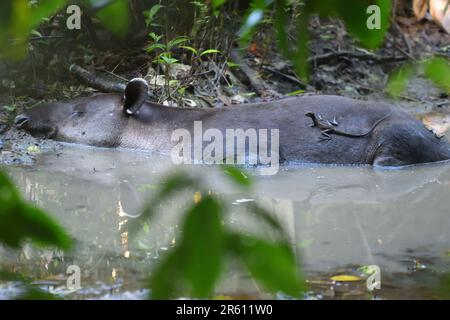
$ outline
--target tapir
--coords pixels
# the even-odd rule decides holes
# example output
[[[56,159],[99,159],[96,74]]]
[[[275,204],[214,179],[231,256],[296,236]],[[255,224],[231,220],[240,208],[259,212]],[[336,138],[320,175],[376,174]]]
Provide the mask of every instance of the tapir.
[[[438,138],[418,120],[400,108],[387,103],[362,101],[339,96],[314,94],[287,98],[272,102],[254,103],[207,109],[200,109],[169,107],[147,101],[148,87],[144,79],[134,79],[127,84],[124,94],[100,94],[90,97],[84,97],[64,102],[45,103],[30,109],[15,118],[15,123],[18,128],[26,130],[33,135],[61,141],[104,147],[137,149],[166,154],[170,154],[179,141],[173,140],[173,134],[178,128],[194,134],[194,123],[201,123],[203,131],[211,129],[224,134],[227,129],[257,130],[277,130],[279,141],[278,154],[280,162],[289,162],[327,164],[365,164],[379,166],[400,166],[441,161],[450,159],[450,144],[444,139]],[[262,147],[258,138],[258,148]]]

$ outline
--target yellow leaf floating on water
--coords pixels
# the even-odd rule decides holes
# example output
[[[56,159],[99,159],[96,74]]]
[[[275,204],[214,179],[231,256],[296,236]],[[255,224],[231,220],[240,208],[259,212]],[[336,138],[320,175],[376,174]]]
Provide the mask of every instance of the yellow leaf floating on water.
[[[34,145],[33,146],[29,146],[27,149],[27,152],[32,153],[39,153],[40,151],[39,147],[38,147]]]
[[[332,281],[341,282],[346,282],[359,281],[363,280],[361,277],[352,275],[337,275],[330,278]]]
[[[201,193],[197,191],[196,193],[195,191],[194,198],[194,203],[199,203],[201,201],[202,197]]]

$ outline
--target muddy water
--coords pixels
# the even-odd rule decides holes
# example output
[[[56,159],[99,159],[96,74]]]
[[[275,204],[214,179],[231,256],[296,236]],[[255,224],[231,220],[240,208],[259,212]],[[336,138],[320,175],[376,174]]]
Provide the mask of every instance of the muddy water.
[[[260,176],[256,170],[248,170],[256,182],[250,194],[234,189],[214,166],[194,166],[185,168],[196,172],[228,203],[230,210],[229,223],[266,235],[271,233],[259,228],[245,212],[245,202],[256,201],[272,210],[279,221],[285,226],[297,254],[300,266],[308,279],[309,291],[305,298],[319,299],[428,298],[446,298],[450,293],[442,291],[443,276],[450,270],[450,164],[437,164],[393,170],[375,170],[369,167],[327,167],[295,166],[285,167],[275,176]],[[149,292],[144,288],[145,279],[164,253],[174,244],[179,212],[192,203],[193,192],[187,191],[161,207],[161,218],[145,227],[137,239],[130,239],[120,226],[139,212],[140,207],[158,186],[159,178],[173,169],[170,159],[158,156],[120,151],[64,146],[60,151],[40,154],[35,165],[5,167],[27,198],[44,208],[59,220],[76,240],[76,248],[71,253],[37,249],[27,245],[19,254],[0,248],[0,263],[32,276],[37,284],[71,299],[102,298],[145,298]],[[280,295],[273,296],[262,292],[238,266],[228,266],[216,294],[242,298],[286,298]],[[368,293],[364,277],[359,267],[377,264],[381,271],[381,289]],[[65,287],[65,270],[70,265],[78,265],[82,271],[81,290],[72,292]],[[0,284],[0,297],[14,296],[14,284]],[[361,277],[361,281],[347,282],[331,281],[335,275],[352,275]]]

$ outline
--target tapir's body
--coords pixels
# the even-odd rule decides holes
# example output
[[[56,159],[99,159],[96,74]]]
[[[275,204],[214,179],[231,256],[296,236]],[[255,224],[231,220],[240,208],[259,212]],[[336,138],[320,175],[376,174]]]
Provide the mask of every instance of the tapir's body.
[[[183,129],[193,131],[194,121],[201,121],[203,129],[216,128],[223,132],[227,129],[279,129],[279,153],[280,161],[295,161],[309,163],[338,164],[370,164],[388,166],[395,166],[446,160],[450,158],[450,151],[448,143],[436,137],[422,125],[422,123],[400,109],[388,104],[362,101],[337,96],[315,95],[308,95],[264,103],[249,104],[204,110],[173,108],[146,102],[142,103],[137,112],[130,115],[123,110],[123,96],[116,94],[102,94],[91,97],[78,99],[66,102],[42,105],[28,111],[18,120],[19,126],[33,133],[41,133],[57,140],[106,147],[119,147],[145,150],[169,154],[177,141],[170,140],[175,129]],[[340,130],[356,135],[370,133],[360,137],[351,137],[331,133],[329,140],[320,142],[322,133],[319,128],[311,127],[311,120],[304,115],[308,112],[313,112],[325,119],[336,119]],[[382,117],[387,118],[373,127]]]

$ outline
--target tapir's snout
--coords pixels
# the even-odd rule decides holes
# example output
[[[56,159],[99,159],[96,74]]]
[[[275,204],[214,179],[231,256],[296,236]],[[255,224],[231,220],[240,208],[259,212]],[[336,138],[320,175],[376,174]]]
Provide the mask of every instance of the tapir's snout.
[[[24,114],[17,115],[14,121],[14,126],[15,124],[16,128],[20,129],[24,128],[25,125],[29,122],[29,118],[28,116]]]

